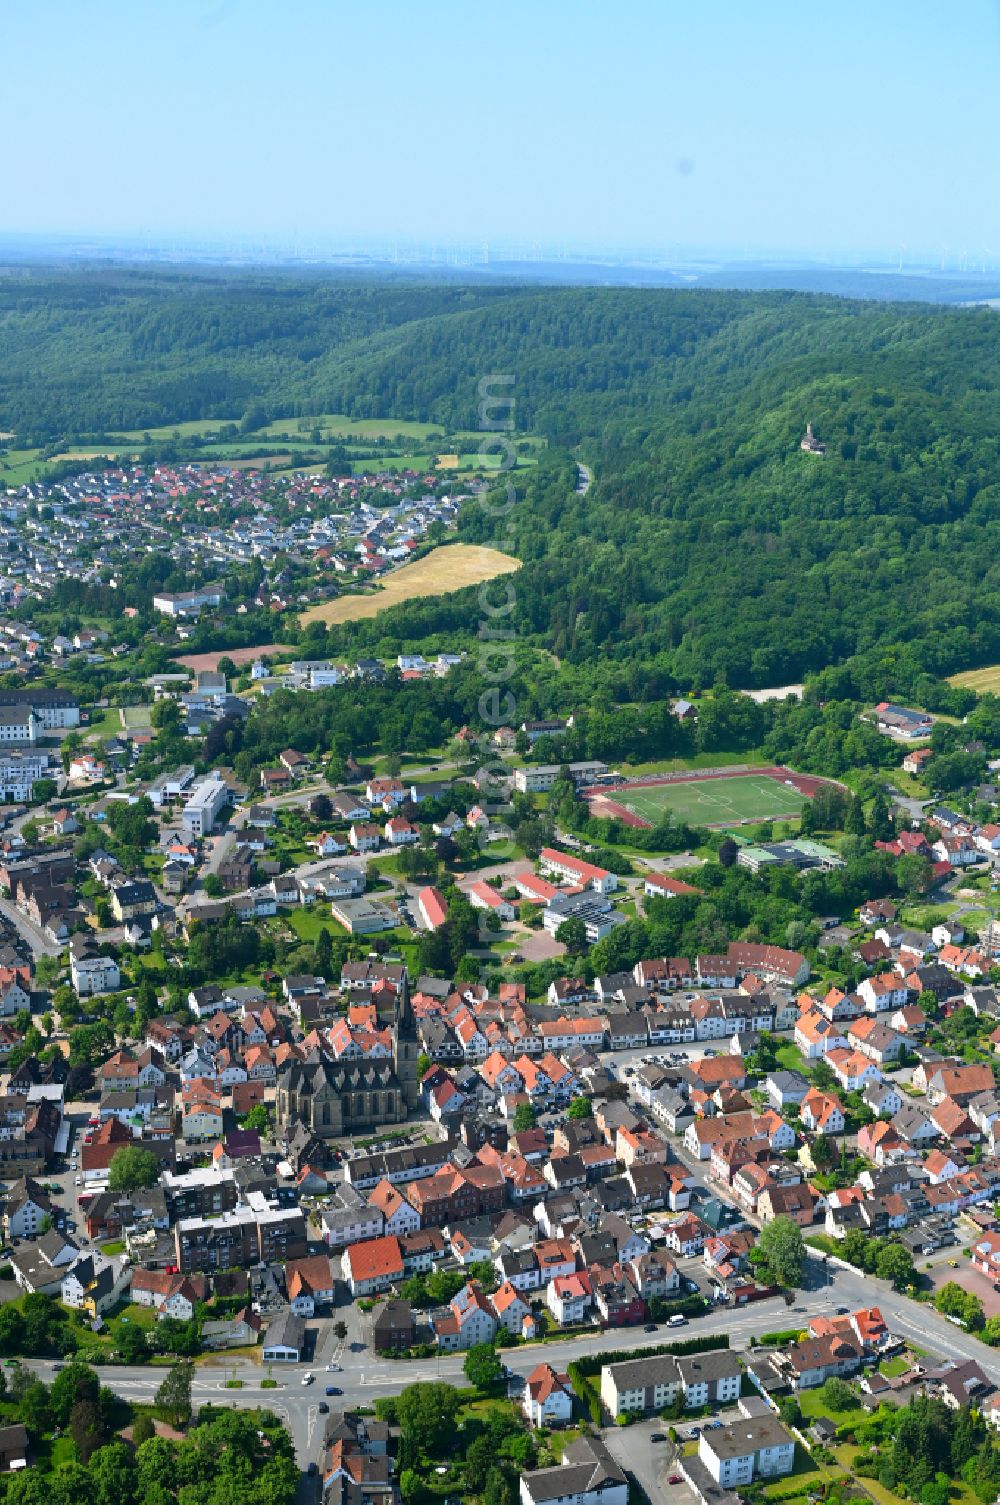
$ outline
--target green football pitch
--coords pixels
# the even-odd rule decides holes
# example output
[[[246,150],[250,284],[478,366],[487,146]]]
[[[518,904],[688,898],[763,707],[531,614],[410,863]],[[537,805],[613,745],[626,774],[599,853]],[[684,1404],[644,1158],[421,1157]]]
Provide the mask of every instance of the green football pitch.
[[[718,825],[795,816],[800,810],[806,798],[796,789],[764,773],[737,777],[724,777],[610,791],[608,796],[654,826],[669,812],[678,820],[694,825]]]

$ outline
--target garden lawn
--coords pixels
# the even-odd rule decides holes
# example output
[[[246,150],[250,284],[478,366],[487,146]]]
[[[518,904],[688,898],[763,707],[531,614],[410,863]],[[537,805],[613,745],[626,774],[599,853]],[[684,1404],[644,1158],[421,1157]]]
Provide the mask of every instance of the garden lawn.
[[[315,943],[322,931],[326,930],[336,937],[346,936],[347,932],[339,923],[335,921],[326,909],[318,904],[310,907],[297,907],[283,914],[282,917],[302,942]]]
[[[821,1418],[827,1418],[837,1426],[854,1423],[860,1423],[866,1416],[859,1403],[856,1407],[845,1410],[833,1410],[825,1402],[822,1395],[822,1387],[799,1392],[797,1398],[804,1417],[806,1426]]]
[[[808,1076],[810,1068],[808,1063],[796,1045],[791,1040],[781,1044],[776,1052],[776,1059],[782,1069],[793,1071]]]

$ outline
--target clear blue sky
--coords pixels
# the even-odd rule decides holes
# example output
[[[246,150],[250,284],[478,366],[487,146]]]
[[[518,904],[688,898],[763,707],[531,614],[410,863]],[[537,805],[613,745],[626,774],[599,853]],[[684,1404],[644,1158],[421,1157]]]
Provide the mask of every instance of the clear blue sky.
[[[4,152],[0,231],[59,233],[356,243],[373,239],[583,247],[698,247],[733,252],[783,248],[802,254],[965,252],[1000,257],[1000,68],[998,0],[839,0],[824,6],[790,0],[360,0],[5,0],[2,23]]]

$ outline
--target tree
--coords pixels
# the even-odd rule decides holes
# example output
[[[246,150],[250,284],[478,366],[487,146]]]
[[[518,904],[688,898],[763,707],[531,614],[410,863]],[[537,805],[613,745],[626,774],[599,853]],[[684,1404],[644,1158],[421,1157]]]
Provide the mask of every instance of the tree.
[[[317,973],[325,978],[331,978],[333,967],[333,949],[331,932],[325,926],[319,933],[316,939],[314,954],[315,965]]]
[[[513,1126],[515,1132],[524,1132],[536,1127],[537,1121],[535,1110],[530,1103],[522,1103],[517,1106],[514,1113]]]
[[[119,1354],[126,1364],[141,1364],[147,1360],[149,1352],[145,1332],[137,1323],[123,1321],[118,1328],[117,1346]]]
[[[52,1418],[48,1389],[41,1381],[34,1380],[27,1385],[18,1402],[21,1419],[30,1431],[38,1435],[50,1429]]]
[[[579,1095],[571,1101],[567,1110],[567,1118],[575,1120],[591,1119],[593,1115],[593,1106],[590,1099]]]
[[[99,1406],[95,1400],[81,1399],[72,1406],[69,1417],[69,1430],[77,1449],[81,1463],[88,1464],[93,1454],[103,1445],[106,1440]]]
[[[442,1382],[421,1382],[406,1387],[397,1399],[397,1414],[402,1435],[417,1444],[432,1456],[442,1451],[453,1435],[459,1407],[458,1392],[451,1386]]]
[[[825,1135],[820,1134],[815,1137],[810,1147],[810,1154],[817,1169],[821,1170],[830,1166],[833,1160],[833,1149],[828,1139]]]
[[[463,1368],[466,1377],[473,1386],[484,1391],[491,1390],[498,1386],[503,1376],[503,1368],[492,1343],[482,1343],[471,1346],[465,1357]]]
[[[567,951],[574,954],[582,954],[587,946],[586,925],[580,917],[572,917],[563,921],[558,927],[555,934],[555,939],[566,947]]]
[[[202,881],[203,888],[206,895],[211,898],[221,898],[224,892],[224,888],[220,876],[216,873],[212,872],[207,874]]]
[[[489,1258],[475,1261],[468,1266],[468,1274],[470,1281],[476,1281],[486,1293],[492,1293],[497,1287],[497,1273],[493,1263]]]
[[[730,837],[726,837],[720,844],[718,852],[718,862],[724,868],[731,868],[736,862],[739,850],[737,843]]]
[[[347,1324],[343,1320],[339,1320],[334,1325],[333,1331],[337,1339],[342,1342],[346,1339],[348,1332]]]
[[[399,1478],[400,1493],[406,1505],[418,1505],[426,1493],[423,1483],[419,1474],[413,1468],[404,1468],[401,1472]]]
[[[195,1357],[200,1351],[201,1345],[198,1318],[193,1318],[187,1321],[171,1317],[159,1319],[152,1333],[152,1341],[158,1351],[185,1357]]]
[[[914,1269],[912,1257],[900,1243],[888,1242],[878,1252],[876,1259],[876,1273],[879,1278],[889,1280],[897,1290],[912,1283],[914,1279]]]
[[[851,800],[846,816],[844,826],[845,833],[849,835],[864,836],[866,831],[865,815],[862,801],[855,795]]]
[[[171,1417],[175,1426],[180,1427],[186,1425],[191,1415],[191,1394],[193,1378],[193,1365],[188,1362],[182,1362],[172,1367],[158,1388],[155,1398],[155,1403],[166,1411]]]
[[[255,1130],[262,1134],[268,1133],[271,1127],[271,1117],[269,1108],[263,1103],[256,1103],[240,1120],[241,1126],[247,1129]]]
[[[967,1291],[955,1281],[949,1281],[935,1294],[935,1305],[938,1311],[947,1316],[953,1316],[959,1320],[970,1330],[976,1330],[984,1326],[984,1311],[982,1301],[972,1293]]]
[[[852,1387],[843,1380],[837,1377],[831,1377],[825,1381],[820,1392],[824,1405],[830,1411],[843,1411],[856,1408],[860,1403]]]
[[[91,1458],[89,1468],[95,1487],[99,1505],[132,1505],[135,1489],[135,1468],[130,1451],[122,1441],[116,1439],[98,1448]]]
[[[160,1162],[153,1152],[134,1145],[124,1145],[112,1155],[109,1170],[109,1189],[113,1191],[127,1191],[156,1185],[160,1174]]]
[[[95,1370],[84,1364],[74,1361],[55,1376],[50,1391],[50,1404],[54,1420],[58,1426],[65,1427],[68,1423],[71,1411],[76,1404],[83,1401],[90,1401],[97,1405],[100,1387],[99,1377]]]
[[[144,1443],[152,1439],[156,1434],[152,1419],[145,1413],[137,1417],[133,1424],[132,1431],[133,1435],[132,1439],[134,1445],[137,1449]]]
[[[762,1227],[754,1252],[759,1263],[763,1265],[774,1282],[795,1289],[800,1285],[806,1258],[806,1251],[800,1227],[789,1217],[779,1216]]]
[[[25,1352],[25,1322],[21,1312],[15,1306],[3,1305],[0,1309],[0,1354],[14,1355]]]

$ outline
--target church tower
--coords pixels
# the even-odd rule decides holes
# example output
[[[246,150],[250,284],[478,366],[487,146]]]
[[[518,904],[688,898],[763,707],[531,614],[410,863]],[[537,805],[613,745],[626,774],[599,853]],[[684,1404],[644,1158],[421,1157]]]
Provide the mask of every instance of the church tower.
[[[404,973],[399,998],[394,1035],[394,1067],[407,1111],[412,1111],[419,1106],[420,1088],[417,1064],[421,1050],[410,1003],[408,975]]]

